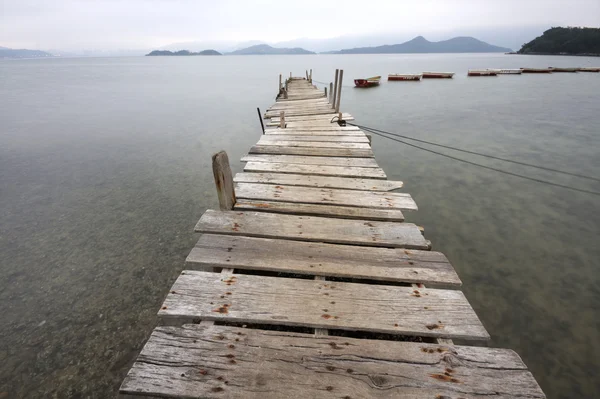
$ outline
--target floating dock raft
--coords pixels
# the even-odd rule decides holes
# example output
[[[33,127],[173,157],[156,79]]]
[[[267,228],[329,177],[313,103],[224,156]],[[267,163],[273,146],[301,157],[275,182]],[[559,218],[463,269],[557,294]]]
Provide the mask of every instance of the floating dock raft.
[[[374,158],[369,136],[357,128],[330,123],[339,108],[341,85],[330,91],[331,99],[312,85],[309,73],[306,78],[291,78],[282,84],[277,102],[266,113],[266,118],[280,126],[269,128],[244,158],[245,170],[232,178],[226,154],[222,152],[213,156],[213,166],[221,210],[206,210],[194,230],[202,234],[187,259],[186,266],[168,294],[158,314],[161,325],[155,329],[120,388],[122,397],[201,398],[484,398],[545,398],[544,394],[518,355],[511,350],[455,345],[452,340],[481,341],[490,337],[460,289],[461,281],[445,255],[432,251],[419,226],[404,222],[403,212],[418,209],[410,194],[391,192],[402,187],[402,182],[388,180]]]

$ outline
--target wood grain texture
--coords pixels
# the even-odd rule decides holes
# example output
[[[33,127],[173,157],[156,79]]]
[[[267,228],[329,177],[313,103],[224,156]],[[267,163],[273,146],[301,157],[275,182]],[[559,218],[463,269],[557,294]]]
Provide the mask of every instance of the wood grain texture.
[[[331,108],[323,107],[319,108],[315,108],[311,107],[310,108],[298,107],[292,107],[284,109],[287,117],[288,112],[294,117],[294,121],[313,120],[324,120],[329,121],[335,116],[337,116]],[[275,110],[268,110],[265,114],[266,118],[275,118],[279,117],[278,112],[283,109],[279,109]],[[342,113],[343,119],[348,119],[353,118],[351,114],[347,113]]]
[[[335,219],[330,218],[288,215],[262,212],[247,212],[206,210],[195,227],[195,231],[206,233],[238,235],[253,237],[284,239],[342,244],[430,250],[430,244],[423,236],[416,225],[409,223],[404,223]]]
[[[237,398],[252,399],[293,398],[418,399],[455,399],[459,398],[482,399],[520,399],[545,398],[544,394],[518,355],[513,350],[475,347],[356,339],[332,336],[315,338],[311,335],[220,326],[205,326],[189,324],[182,327],[158,327],[153,333],[120,388],[120,392],[126,394],[176,398]]]
[[[263,139],[263,135],[256,144],[260,146],[275,146],[298,147],[321,148],[330,148],[353,149],[370,149],[370,145],[368,143],[344,142],[316,141],[295,141],[283,139]]]
[[[393,193],[373,191],[366,191],[305,187],[250,183],[236,183],[235,187],[236,197],[239,199],[246,199],[309,204],[334,205],[353,207],[373,208],[407,210],[417,210],[417,206],[410,194],[404,193]]]
[[[358,132],[358,131],[362,132],[359,127],[351,126],[340,126],[336,124],[331,124],[327,125],[314,127],[306,126],[294,127],[286,128],[286,131],[290,131],[294,130],[301,131],[311,131],[315,132],[324,131],[331,131]],[[270,128],[266,131],[273,132],[282,131],[282,129],[274,128]]]
[[[317,165],[342,166],[351,167],[366,167],[379,168],[379,166],[374,158],[355,158],[333,157],[303,156],[281,155],[257,154],[249,154],[242,157],[241,162],[260,162],[281,163],[294,164]]]
[[[399,181],[394,181],[378,179],[346,178],[342,177],[305,175],[276,173],[244,173],[239,173],[234,176],[234,182],[256,183],[310,187],[333,188],[352,190],[365,190],[386,192],[401,188],[404,184]]]
[[[289,155],[316,156],[347,157],[354,157],[373,158],[374,156],[372,149],[355,149],[333,148],[318,148],[298,147],[263,145],[255,145],[250,149],[249,153],[256,154],[266,154]]]
[[[356,130],[352,130],[344,131],[332,129],[316,131],[295,129],[266,129],[265,136],[272,138],[280,137],[282,140],[286,136],[292,136],[292,135],[305,137],[310,136],[314,138],[314,141],[319,141],[318,137],[323,136],[331,136],[335,137],[344,136],[352,136],[367,137],[369,136],[362,131]]]
[[[364,167],[337,166],[321,165],[276,163],[264,162],[248,162],[244,168],[245,172],[281,173],[287,173],[305,175],[323,176],[352,177],[378,179],[384,179],[387,177],[382,168]]]
[[[263,200],[242,199],[238,198],[233,210],[270,212],[296,215],[319,216],[337,218],[367,220],[404,222],[404,216],[400,210],[392,209],[381,209],[362,207],[304,203],[286,202],[279,202]]]
[[[369,143],[368,137],[365,135],[282,135],[263,135],[259,142],[296,141],[330,142],[338,142],[361,143]]]
[[[296,122],[313,121],[325,121],[332,124],[331,120],[339,115],[335,113],[330,109],[326,112],[315,114],[310,109],[308,112],[303,110],[296,110],[292,108],[292,109],[285,110],[286,116],[286,120],[289,112],[290,121]],[[275,121],[279,116],[278,111],[270,111],[267,113],[268,117]],[[342,118],[349,121],[355,119],[352,115],[348,113],[342,113]]]
[[[480,340],[490,339],[488,334],[461,291],[423,288],[418,290],[408,287],[360,284],[238,274],[231,277],[224,277],[216,273],[188,270],[184,270],[174,284],[158,313],[159,318],[169,325],[182,324],[200,319],[247,323],[268,324],[362,331],[395,334]]]
[[[221,210],[231,210],[236,201],[235,191],[234,191],[232,174],[226,152],[221,151],[212,156],[212,164],[213,174],[217,190],[218,197]]]
[[[186,260],[186,269],[206,270],[212,267],[231,267],[237,269],[260,270],[315,275],[395,282],[418,283],[433,287],[455,288],[461,286],[461,281],[447,258],[440,252],[341,245],[285,240],[222,235],[202,234]]]

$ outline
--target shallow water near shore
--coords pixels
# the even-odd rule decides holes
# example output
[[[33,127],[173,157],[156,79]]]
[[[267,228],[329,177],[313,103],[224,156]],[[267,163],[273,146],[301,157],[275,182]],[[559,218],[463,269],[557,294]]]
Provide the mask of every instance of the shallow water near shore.
[[[467,69],[563,66],[597,66],[599,58],[489,54],[430,55],[347,55],[212,57],[150,57],[0,61],[0,302],[5,306],[0,331],[0,397],[112,397],[156,323],[156,313],[196,240],[193,227],[205,209],[218,207],[210,165],[210,154],[225,148],[236,172],[241,171],[240,158],[261,135],[256,106],[263,111],[275,100],[279,73],[301,76],[310,67],[315,81],[331,82],[335,67],[344,68],[345,86],[352,86],[352,78],[433,70],[457,72],[454,79],[413,82],[382,82],[380,87],[364,90],[344,86],[341,109],[354,115],[358,123],[423,139],[598,177],[600,173],[600,131],[598,124],[600,73],[572,73],[467,78]],[[600,197],[556,188],[469,166],[374,136],[373,145],[377,160],[391,179],[403,180],[420,208],[406,218],[425,227],[425,236],[451,260],[463,282],[463,291],[492,337],[489,346],[511,348],[519,353],[550,398],[600,398],[600,203]],[[538,178],[600,192],[598,183],[459,154],[463,158]]]

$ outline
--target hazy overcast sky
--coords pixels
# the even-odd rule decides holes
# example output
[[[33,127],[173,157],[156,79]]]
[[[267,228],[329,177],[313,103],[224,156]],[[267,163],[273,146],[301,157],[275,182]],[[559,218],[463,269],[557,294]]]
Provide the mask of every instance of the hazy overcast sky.
[[[415,35],[469,28],[543,25],[600,26],[600,0],[413,0],[409,1],[389,0],[350,0],[338,1],[316,0],[289,1],[283,0],[214,0],[210,1],[198,0],[0,0],[0,47],[73,50],[82,49],[153,48],[175,42],[227,40],[262,40],[272,42],[301,38],[324,38],[348,35],[396,32]]]

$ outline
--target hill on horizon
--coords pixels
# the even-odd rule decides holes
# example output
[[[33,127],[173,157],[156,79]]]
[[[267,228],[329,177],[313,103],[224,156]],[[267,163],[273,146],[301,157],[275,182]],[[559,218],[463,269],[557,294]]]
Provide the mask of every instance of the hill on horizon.
[[[511,49],[492,45],[472,37],[457,37],[447,40],[432,42],[426,39],[422,36],[418,36],[410,40],[400,44],[386,45],[371,47],[366,47],[347,49],[337,51],[327,52],[330,54],[383,54],[406,53],[474,53],[497,52],[508,52],[512,51]]]
[[[49,57],[53,57],[53,55],[47,52],[39,50],[19,49],[13,49],[4,47],[0,47],[0,58],[36,58]]]
[[[148,56],[204,56],[221,55],[223,54],[211,49],[207,49],[209,50],[205,50],[198,52],[191,52],[187,50],[181,50],[174,52],[166,50],[155,50],[145,55]]]
[[[231,52],[225,54],[228,55],[288,55],[311,54],[316,54],[313,52],[309,51],[302,48],[276,48],[271,46],[267,44],[259,44]]]

